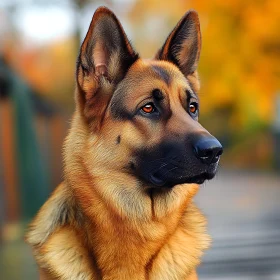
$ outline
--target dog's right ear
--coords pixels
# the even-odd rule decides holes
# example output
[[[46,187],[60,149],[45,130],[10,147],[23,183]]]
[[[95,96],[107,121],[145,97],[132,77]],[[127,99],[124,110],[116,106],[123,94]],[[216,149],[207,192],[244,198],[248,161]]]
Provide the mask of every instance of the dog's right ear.
[[[201,45],[201,38],[200,25],[198,15],[196,11],[190,10],[184,15],[170,34],[166,40],[162,48],[157,52],[156,59],[169,61],[177,65],[184,75],[187,76],[192,74],[196,71],[200,55]]]
[[[138,54],[133,49],[120,23],[114,13],[105,7],[101,7],[96,10],[93,16],[89,29],[80,49],[77,65],[77,72],[78,102],[82,113],[93,129],[99,128],[108,103],[111,97],[113,91],[116,84],[121,81],[129,68],[138,58]]]

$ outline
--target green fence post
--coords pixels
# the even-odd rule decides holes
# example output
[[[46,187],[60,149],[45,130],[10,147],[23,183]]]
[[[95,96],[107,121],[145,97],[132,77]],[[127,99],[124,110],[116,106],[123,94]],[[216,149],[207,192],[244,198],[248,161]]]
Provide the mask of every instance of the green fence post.
[[[46,163],[43,162],[34,128],[34,118],[33,109],[31,103],[30,94],[31,90],[29,88],[20,78],[13,76],[12,79],[11,95],[14,107],[14,115],[16,142],[15,140],[19,177],[20,196],[23,218],[28,219],[34,215],[46,199],[49,192],[49,185],[50,179]]]

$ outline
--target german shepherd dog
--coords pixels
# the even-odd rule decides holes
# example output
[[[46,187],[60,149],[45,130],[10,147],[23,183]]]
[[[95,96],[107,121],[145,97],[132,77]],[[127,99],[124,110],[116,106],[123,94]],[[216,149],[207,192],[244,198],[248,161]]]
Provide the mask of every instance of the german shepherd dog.
[[[72,279],[79,280],[102,279],[108,280],[119,279],[168,280],[177,279],[192,280],[197,279],[196,270],[203,252],[209,246],[210,240],[205,228],[206,220],[191,200],[203,182],[214,177],[222,150],[221,143],[198,123],[199,103],[198,97],[199,81],[196,71],[201,49],[201,38],[199,21],[197,13],[191,10],[185,14],[167,38],[153,60],[142,60],[134,50],[116,16],[107,8],[101,7],[94,13],[89,29],[81,47],[76,70],[76,108],[72,121],[71,128],[64,145],[64,180],[56,189],[40,210],[31,225],[26,240],[32,247],[40,272],[41,279]]]

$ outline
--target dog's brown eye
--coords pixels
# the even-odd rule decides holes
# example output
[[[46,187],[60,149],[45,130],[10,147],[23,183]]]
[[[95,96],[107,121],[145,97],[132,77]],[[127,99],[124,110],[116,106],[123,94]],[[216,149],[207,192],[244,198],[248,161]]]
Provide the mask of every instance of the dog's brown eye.
[[[198,104],[196,102],[192,102],[189,106],[189,111],[191,114],[196,115],[198,110]]]
[[[155,108],[153,104],[152,103],[148,103],[150,104],[147,104],[140,109],[145,113],[149,114],[154,112]]]

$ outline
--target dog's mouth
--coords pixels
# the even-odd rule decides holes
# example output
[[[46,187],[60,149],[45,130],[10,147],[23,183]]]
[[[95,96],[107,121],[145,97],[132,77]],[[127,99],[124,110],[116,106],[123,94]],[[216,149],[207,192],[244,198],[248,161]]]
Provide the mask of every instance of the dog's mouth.
[[[203,184],[206,180],[210,180],[215,176],[215,172],[204,172],[200,174],[192,176],[180,176],[172,178],[166,178],[155,172],[156,173],[151,173],[149,177],[149,180],[154,186],[159,187],[164,187],[171,188],[176,185],[181,184],[192,184],[190,183]]]
[[[214,158],[212,151],[210,158],[206,153],[198,155],[192,150],[186,149],[185,145],[174,144],[173,142],[167,142],[158,147],[154,150],[141,151],[141,157],[138,158],[136,162],[135,175],[145,183],[149,187],[171,188],[180,184],[189,184],[193,183],[198,184],[203,184],[206,180],[210,180],[215,176],[219,162],[219,155],[215,155],[218,159]],[[206,156],[208,160],[205,160]]]

